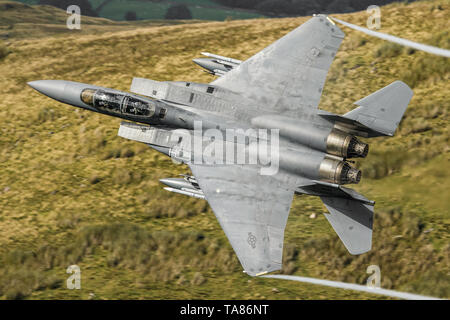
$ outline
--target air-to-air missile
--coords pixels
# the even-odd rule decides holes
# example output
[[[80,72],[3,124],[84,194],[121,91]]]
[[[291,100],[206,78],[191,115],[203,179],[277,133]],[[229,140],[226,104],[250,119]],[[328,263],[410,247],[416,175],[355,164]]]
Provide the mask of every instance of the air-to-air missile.
[[[224,74],[240,65],[243,61],[219,55],[213,54],[207,52],[203,52],[201,54],[210,58],[199,58],[193,59],[193,63],[194,62],[201,67],[207,70],[207,72],[213,75],[218,76],[223,76]]]
[[[197,182],[193,176],[186,175],[182,175],[184,178],[170,178],[160,179],[160,182],[166,185],[164,189],[168,191],[177,193],[200,199],[204,199],[205,197]]]

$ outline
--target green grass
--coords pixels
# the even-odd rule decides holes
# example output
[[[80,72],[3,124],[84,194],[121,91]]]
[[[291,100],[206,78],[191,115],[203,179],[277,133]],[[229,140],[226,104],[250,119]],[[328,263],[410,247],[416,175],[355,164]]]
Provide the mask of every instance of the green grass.
[[[228,18],[237,19],[249,19],[264,16],[259,13],[241,9],[232,9],[222,6],[216,2],[211,0],[173,0],[157,1],[153,2],[149,1],[129,0],[113,0],[102,8],[99,13],[99,17],[120,21],[125,20],[124,17],[127,11],[133,11],[137,13],[138,19],[145,20],[154,19],[159,20],[164,18],[168,8],[174,3],[183,3],[187,5],[191,11],[193,19],[206,20],[214,20],[223,21]],[[91,0],[90,2],[93,9],[98,8],[104,0]],[[19,0],[21,2],[29,4],[37,4],[38,0]]]
[[[197,298],[246,299],[364,299],[381,297],[286,281],[250,278],[244,274],[225,236],[207,202],[165,192],[157,179],[188,173],[187,167],[174,165],[171,160],[143,145],[116,137],[120,120],[66,106],[40,95],[27,86],[25,82],[41,79],[64,79],[128,90],[133,76],[164,80],[187,80],[206,83],[214,79],[200,71],[190,60],[205,50],[240,59],[245,59],[304,22],[308,18],[267,19],[160,26],[122,23],[93,19],[92,28],[76,33],[37,28],[45,24],[44,18],[32,11],[22,17],[38,30],[20,29],[18,21],[5,45],[10,53],[0,61],[2,97],[0,107],[0,298],[59,299],[143,299],[193,299]],[[359,256],[349,255],[324,217],[325,208],[318,198],[304,196],[295,197],[285,234],[283,273],[364,284],[367,278],[366,269],[371,264],[380,265],[382,287],[450,298],[449,246],[450,216],[448,205],[449,176],[448,87],[449,72],[441,59],[418,51],[410,54],[405,50],[389,58],[373,57],[385,42],[345,29],[347,35],[330,71],[319,108],[342,114],[355,107],[352,103],[398,79],[409,82],[414,88],[414,96],[394,138],[372,138],[370,155],[356,164],[363,170],[363,181],[354,188],[376,202],[373,247],[372,252]],[[445,46],[449,7],[448,2],[438,0],[406,4],[395,4],[383,7],[383,31],[427,43]],[[67,266],[76,263],[82,268],[82,290],[68,290],[65,286]],[[336,17],[363,26],[367,18],[364,12]],[[408,70],[421,75],[411,79]],[[52,19],[62,19],[55,10]],[[422,65],[428,59],[437,65]],[[216,36],[226,33],[226,38]]]
[[[119,0],[115,0],[110,3],[103,8],[100,13],[101,17],[106,17],[113,20],[123,20],[124,16],[127,11],[132,11],[136,12],[138,19],[163,19],[170,5],[168,3],[160,2],[162,3],[157,2],[153,3],[154,2],[130,1],[124,2]]]
[[[66,25],[68,15],[65,11],[51,6],[29,6],[18,2],[8,1],[0,1],[0,37],[8,41],[15,41],[26,38],[31,39],[52,36],[64,37],[73,35],[80,36],[91,34],[103,34],[107,32],[115,32],[127,30],[132,30],[141,27],[183,24],[201,22],[198,20],[187,20],[183,21],[177,20],[143,20],[130,22],[122,21],[114,21],[103,18],[96,18],[83,16],[81,22],[81,30],[69,30]]]
[[[223,21],[227,19],[247,19],[260,18],[264,16],[262,14],[245,11],[241,10],[220,8],[222,9],[203,7],[198,8],[196,7],[191,8],[192,14],[194,19],[205,20],[212,20]]]
[[[261,14],[238,9],[230,9],[219,6],[216,2],[204,0],[200,1],[190,0],[192,1],[184,1],[182,0],[176,1],[148,2],[136,1],[126,1],[114,0],[105,6],[100,12],[100,16],[115,20],[124,20],[124,14],[128,11],[136,11],[138,19],[163,19],[168,9],[173,2],[183,3],[187,4],[192,13],[193,19],[206,20],[217,20],[222,21],[229,17],[236,19],[244,19],[261,17]]]

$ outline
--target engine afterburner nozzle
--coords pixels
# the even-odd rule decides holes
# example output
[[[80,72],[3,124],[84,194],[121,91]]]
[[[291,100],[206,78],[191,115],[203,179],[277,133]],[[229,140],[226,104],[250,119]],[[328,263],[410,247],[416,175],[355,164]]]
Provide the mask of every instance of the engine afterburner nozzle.
[[[356,184],[360,182],[362,174],[361,171],[352,167],[346,162],[333,159],[329,159],[325,158],[322,162],[319,168],[319,175],[321,180],[327,181],[332,183],[341,184]]]
[[[348,157],[351,158],[355,157],[364,158],[368,155],[369,149],[369,145],[354,138],[354,140],[352,140],[348,149]]]
[[[351,167],[348,171],[345,178],[348,182],[346,183],[356,184],[360,182],[362,174],[363,173],[359,170]]]
[[[327,153],[345,158],[356,158],[360,157],[363,158],[367,156],[369,149],[368,144],[360,141],[354,136],[342,131],[336,129],[331,131],[327,138],[326,142],[327,146]]]

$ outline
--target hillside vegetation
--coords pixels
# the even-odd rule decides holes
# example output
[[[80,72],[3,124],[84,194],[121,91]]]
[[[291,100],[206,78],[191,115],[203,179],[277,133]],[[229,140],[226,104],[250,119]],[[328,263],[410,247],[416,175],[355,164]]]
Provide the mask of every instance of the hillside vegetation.
[[[71,4],[79,5],[82,10],[82,14],[92,16],[96,16],[119,21],[126,20],[126,12],[134,12],[138,20],[159,19],[164,19],[169,9],[176,5],[181,5],[186,8],[191,14],[193,19],[210,20],[241,19],[255,18],[264,15],[254,10],[238,8],[227,7],[214,0],[70,0],[17,0],[27,4],[50,4],[60,8],[65,9]]]
[[[344,13],[361,11],[372,5],[386,5],[397,0],[318,0],[314,1],[306,0],[16,0],[28,4],[49,4],[65,10],[70,5],[78,5],[82,10],[83,15],[97,16],[114,20],[127,20],[126,13],[130,11],[136,13],[136,19],[163,19],[170,7],[181,5],[190,12],[195,19],[210,20],[241,19],[254,18],[263,15],[274,17],[303,16],[321,13]]]
[[[209,83],[213,78],[199,70],[191,61],[203,50],[244,60],[306,21],[308,17],[279,19],[263,19],[154,27],[134,25],[132,29],[46,35],[42,32],[39,39],[12,36],[3,44],[7,53],[0,60],[0,211],[0,297],[7,299],[19,298],[40,299],[144,299],[214,298],[221,299],[362,299],[382,297],[292,282],[249,277],[245,275],[207,202],[165,192],[157,180],[188,172],[188,167],[174,165],[171,160],[143,145],[116,137],[120,120],[63,105],[39,94],[25,84],[29,81],[43,79],[63,79],[128,90],[133,76],[161,80],[187,80]],[[381,266],[381,287],[446,298],[450,298],[449,134],[448,130],[450,63],[447,59],[399,47],[342,27],[347,35],[329,73],[320,108],[341,114],[354,108],[353,102],[398,79],[407,82],[413,89],[415,94],[395,137],[372,139],[369,157],[357,163],[363,171],[363,179],[356,189],[377,202],[375,209],[373,250],[360,256],[350,256],[322,214],[326,209],[318,198],[301,196],[294,198],[285,237],[283,273],[365,284],[367,267],[373,264]],[[450,2],[442,0],[387,5],[382,8],[382,31],[432,45],[450,49],[448,21]],[[73,264],[80,266],[82,274],[81,290],[66,289],[67,267]],[[367,19],[366,12],[336,15],[340,19],[364,26]]]
[[[136,27],[173,25],[191,23],[199,23],[202,21],[196,20],[145,20],[129,22],[121,21],[114,21],[102,18],[82,16],[81,21],[81,30],[68,30],[66,23],[69,16],[66,11],[49,5],[30,5],[12,1],[0,1],[0,39],[7,41],[14,41],[25,38],[32,39],[51,36],[62,36],[73,35],[82,36],[88,34],[102,34],[126,30],[134,30]]]

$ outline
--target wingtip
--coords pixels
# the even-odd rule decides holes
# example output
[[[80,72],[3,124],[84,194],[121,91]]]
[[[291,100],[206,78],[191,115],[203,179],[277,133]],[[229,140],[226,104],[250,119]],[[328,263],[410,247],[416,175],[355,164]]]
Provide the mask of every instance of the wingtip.
[[[371,251],[371,246],[368,248],[353,250],[354,249],[350,250],[349,248],[347,248],[348,252],[352,255],[360,255],[368,252]]]
[[[391,83],[391,85],[394,85],[395,84],[408,89],[412,91],[412,90],[409,85],[404,82],[400,80],[397,80]]]

